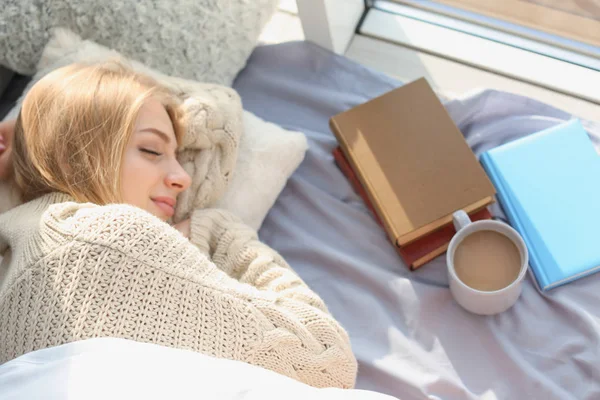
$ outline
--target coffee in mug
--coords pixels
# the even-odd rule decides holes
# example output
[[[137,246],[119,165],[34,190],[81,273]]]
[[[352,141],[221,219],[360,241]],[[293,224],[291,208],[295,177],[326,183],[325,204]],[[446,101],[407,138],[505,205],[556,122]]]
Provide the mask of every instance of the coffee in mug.
[[[453,221],[457,232],[450,242],[446,258],[447,262],[450,291],[456,302],[469,311],[481,315],[492,315],[505,311],[515,304],[521,293],[523,280],[526,274],[528,265],[528,252],[524,240],[516,230],[504,223],[491,220],[472,222],[465,211],[459,210],[453,214]]]
[[[454,269],[459,279],[468,286],[481,291],[495,291],[507,287],[517,279],[521,270],[522,261],[519,250],[512,240],[505,235],[493,230],[478,230],[467,236],[458,244],[454,253]]]

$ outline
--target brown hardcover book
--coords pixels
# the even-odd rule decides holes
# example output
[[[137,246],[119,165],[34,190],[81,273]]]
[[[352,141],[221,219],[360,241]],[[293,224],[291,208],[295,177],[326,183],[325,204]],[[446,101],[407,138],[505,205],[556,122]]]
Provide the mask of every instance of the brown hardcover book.
[[[462,209],[469,213],[482,209],[493,202],[494,188],[466,141],[425,79],[422,78],[330,118],[330,126],[337,139],[344,154],[358,178],[392,242],[402,247],[450,223],[454,211]]]
[[[452,224],[449,224],[429,234],[418,239],[403,247],[398,247],[393,244],[401,258],[411,271],[420,267],[442,254],[447,250],[450,241],[456,232]],[[333,150],[334,158],[340,169],[352,185],[355,191],[362,199],[367,207],[369,208],[377,222],[383,227],[383,223],[379,218],[363,187],[339,147]],[[471,220],[475,221],[487,219],[491,219],[491,215],[487,208],[484,208],[469,215]]]

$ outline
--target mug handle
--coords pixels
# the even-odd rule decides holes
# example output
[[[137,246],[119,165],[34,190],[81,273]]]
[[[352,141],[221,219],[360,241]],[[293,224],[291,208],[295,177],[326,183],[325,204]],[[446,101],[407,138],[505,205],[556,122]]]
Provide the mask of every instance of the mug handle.
[[[457,210],[459,211],[454,212],[452,216],[453,218],[453,224],[455,228],[456,232],[458,232],[459,231],[467,226],[472,223],[467,213],[463,210]]]

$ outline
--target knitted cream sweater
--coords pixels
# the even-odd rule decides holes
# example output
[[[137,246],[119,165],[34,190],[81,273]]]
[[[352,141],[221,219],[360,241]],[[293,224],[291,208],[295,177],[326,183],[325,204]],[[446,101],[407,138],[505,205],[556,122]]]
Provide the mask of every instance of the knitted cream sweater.
[[[195,211],[192,215],[191,240],[184,238],[178,231],[143,210],[126,205],[101,206],[75,203],[64,194],[49,194],[0,215],[0,254],[6,254],[0,269],[0,364],[30,351],[88,338],[110,336],[193,350],[209,355],[248,362],[280,373],[317,387],[353,388],[357,366],[346,332],[330,315],[321,299],[294,273],[277,253],[257,240],[256,234],[230,213],[213,209]]]

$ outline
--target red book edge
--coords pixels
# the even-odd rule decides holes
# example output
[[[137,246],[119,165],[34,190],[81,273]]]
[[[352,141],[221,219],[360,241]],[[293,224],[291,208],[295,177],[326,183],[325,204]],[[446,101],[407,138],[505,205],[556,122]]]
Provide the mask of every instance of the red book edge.
[[[443,254],[447,249],[448,244],[456,232],[454,228],[453,224],[448,224],[433,232],[402,247],[398,247],[394,245],[398,253],[408,267],[413,271],[439,255]],[[367,207],[371,212],[378,224],[383,227],[383,223],[377,214],[364,188],[342,151],[338,146],[332,153],[337,164],[340,169],[350,182],[356,193],[360,196]],[[475,221],[487,219],[491,219],[491,215],[487,208],[482,209],[470,214],[471,221]]]

